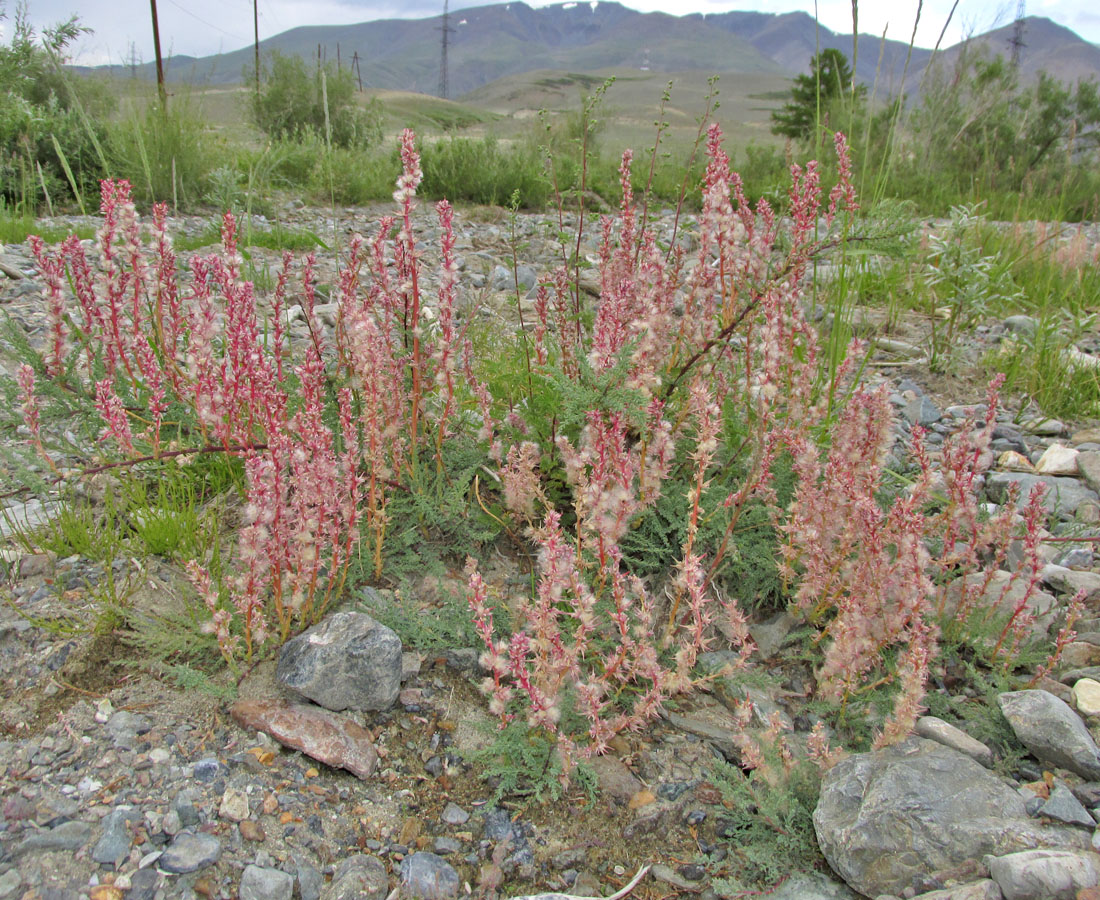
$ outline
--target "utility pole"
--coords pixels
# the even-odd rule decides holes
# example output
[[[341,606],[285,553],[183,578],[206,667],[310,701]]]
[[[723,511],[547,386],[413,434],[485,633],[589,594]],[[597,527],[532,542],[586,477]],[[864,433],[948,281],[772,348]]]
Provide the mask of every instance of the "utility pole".
[[[359,92],[363,92],[362,80],[357,49],[353,54],[352,67],[357,75]]]
[[[255,85],[257,96],[260,94],[260,58],[258,28],[258,0],[253,0],[254,16],[254,53],[255,75]]]
[[[443,99],[448,99],[448,52],[449,34],[454,31],[449,25],[449,0],[444,0],[444,8],[441,29],[442,34],[441,55],[441,63],[439,93]]]
[[[165,85],[157,12],[156,0],[150,0],[152,17],[152,24],[155,53],[158,91],[162,112],[167,110],[167,97]]]
[[[1009,41],[1011,48],[1011,65],[1014,72],[1018,71],[1019,67],[1021,51],[1027,46],[1024,40],[1026,5],[1025,0],[1019,0],[1013,34]]]
[[[337,71],[339,75],[341,68],[341,58],[340,45],[337,41]]]

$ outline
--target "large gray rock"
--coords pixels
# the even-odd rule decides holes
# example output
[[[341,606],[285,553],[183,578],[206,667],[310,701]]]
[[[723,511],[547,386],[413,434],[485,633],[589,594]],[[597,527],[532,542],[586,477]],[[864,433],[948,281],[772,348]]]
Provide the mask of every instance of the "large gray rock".
[[[1100,780],[1100,751],[1079,716],[1066,703],[1047,691],[1039,690],[1025,690],[1001,694],[998,698],[1000,708],[1020,741],[1041,762],[1070,770],[1088,780]]]
[[[914,737],[900,744],[874,752],[854,755],[837,764],[825,775],[813,821],[820,848],[831,867],[853,888],[864,895],[898,894],[933,873],[955,868],[968,861],[1036,847],[1088,847],[1088,836],[1068,828],[1040,826],[1027,818],[1023,800],[1018,793],[967,755],[932,741]]]
[[[1005,900],[1074,900],[1079,890],[1100,885],[1100,856],[1093,852],[1079,851],[1060,851],[1036,849],[985,860],[992,879],[997,883]]]
[[[997,503],[1002,503],[1007,499],[1010,486],[1014,483],[1019,484],[1019,493],[1016,505],[1021,508],[1026,504],[1029,493],[1036,484],[1043,484],[1048,488],[1043,504],[1050,513],[1056,510],[1071,518],[1078,506],[1087,500],[1100,501],[1100,496],[1076,478],[1032,475],[1024,473],[1006,472],[991,472],[986,477],[986,492],[990,499]]]
[[[280,651],[277,667],[277,679],[288,688],[331,710],[340,711],[345,709],[382,710],[392,706],[399,692],[402,667],[402,651],[400,639],[393,631],[364,613],[342,612],[330,616],[318,625],[287,642]]]

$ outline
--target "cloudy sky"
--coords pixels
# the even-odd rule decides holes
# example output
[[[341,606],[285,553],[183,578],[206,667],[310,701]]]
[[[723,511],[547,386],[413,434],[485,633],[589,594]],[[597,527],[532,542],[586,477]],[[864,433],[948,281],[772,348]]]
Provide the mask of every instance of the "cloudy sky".
[[[76,61],[86,64],[129,61],[132,47],[139,61],[153,59],[149,1],[145,0],[29,0],[31,23],[40,28],[78,14],[82,23],[95,31],[77,44]],[[199,56],[238,49],[251,43],[253,31],[253,0],[156,0],[163,52]],[[417,18],[441,14],[444,0],[258,0],[260,39],[301,25],[354,23],[384,18]],[[814,13],[814,2],[803,0],[623,0],[627,6],[644,11],[662,11],[674,14],[752,9],[771,13],[802,9]],[[961,0],[946,32],[945,46],[968,34],[1011,22],[1016,14],[1016,0]],[[1086,39],[1100,44],[1100,10],[1091,0],[1027,0],[1028,14],[1046,16],[1076,31]],[[881,34],[886,27],[890,38],[909,41],[918,0],[864,1],[859,10],[860,31]],[[931,47],[936,43],[952,5],[952,0],[925,0],[917,34],[917,45]],[[817,12],[822,23],[837,32],[851,31],[851,0],[818,0]],[[9,35],[16,0],[0,0],[0,9],[6,5],[9,20],[0,24]],[[452,11],[471,6],[486,5],[487,0],[451,0]],[[532,6],[551,5],[540,0],[526,0]]]

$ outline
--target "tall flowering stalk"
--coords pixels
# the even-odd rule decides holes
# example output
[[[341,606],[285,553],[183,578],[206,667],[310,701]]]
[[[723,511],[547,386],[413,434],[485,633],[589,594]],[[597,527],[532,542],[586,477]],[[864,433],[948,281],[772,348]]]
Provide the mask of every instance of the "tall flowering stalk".
[[[35,391],[36,381],[35,372],[31,366],[25,363],[20,365],[16,377],[20,389],[21,403],[21,411],[24,422],[31,436],[31,441],[39,455],[49,466],[52,471],[57,472],[57,466],[46,450],[42,441],[41,432],[41,415],[39,402]]]

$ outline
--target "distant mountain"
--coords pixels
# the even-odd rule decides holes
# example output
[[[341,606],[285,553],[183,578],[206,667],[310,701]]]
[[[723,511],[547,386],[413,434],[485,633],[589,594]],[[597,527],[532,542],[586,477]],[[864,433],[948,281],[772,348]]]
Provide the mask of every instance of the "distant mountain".
[[[1046,72],[1064,82],[1075,83],[1079,80],[1100,77],[1100,47],[1082,39],[1074,32],[1046,18],[1030,16],[1022,20],[1022,45],[1019,58],[1020,77],[1026,81],[1037,78],[1039,72]],[[1012,51],[1011,41],[1015,34],[1015,22],[948,48],[940,54],[936,64],[949,71],[955,66],[963,52],[982,52],[991,56],[999,54],[1009,57]],[[921,74],[919,70],[907,79],[906,88],[912,94],[918,89]]]
[[[869,85],[878,82],[880,94],[896,94],[901,85],[909,48],[907,43],[866,34],[859,34],[858,52],[854,53],[852,35],[835,33],[804,12],[780,14],[734,11],[700,16],[706,24],[727,30],[742,37],[786,72],[792,75],[808,71],[810,61],[815,53],[830,48],[839,49],[851,60],[855,58],[855,73],[858,80]],[[932,55],[930,50],[913,47],[908,71],[920,71]]]
[[[734,12],[678,16],[634,11],[616,2],[567,2],[534,9],[521,1],[464,9],[449,16],[448,67],[449,96],[458,97],[506,76],[542,69],[587,73],[610,68],[644,68],[658,72],[695,71],[792,75],[805,71],[815,50],[834,47],[853,57],[852,36],[834,33],[803,12],[781,14]],[[355,58],[365,87],[438,93],[442,15],[425,19],[382,20],[349,25],[299,27],[261,41],[261,54],[282,53],[349,64]],[[1025,22],[1021,69],[1026,77],[1045,69],[1065,81],[1100,75],[1100,48],[1045,18],[1029,17]],[[912,94],[933,51],[861,33],[856,58],[856,78],[867,84],[877,81],[880,96],[897,93],[903,85]],[[249,48],[205,58],[173,57],[164,63],[169,80],[220,83],[241,81],[252,66],[253,48]],[[1007,54],[1013,24],[972,39],[969,44]],[[961,51],[962,44],[940,52],[941,62],[950,66]],[[152,77],[152,64],[139,67],[145,77]],[[113,66],[116,75],[130,72],[129,67]]]

